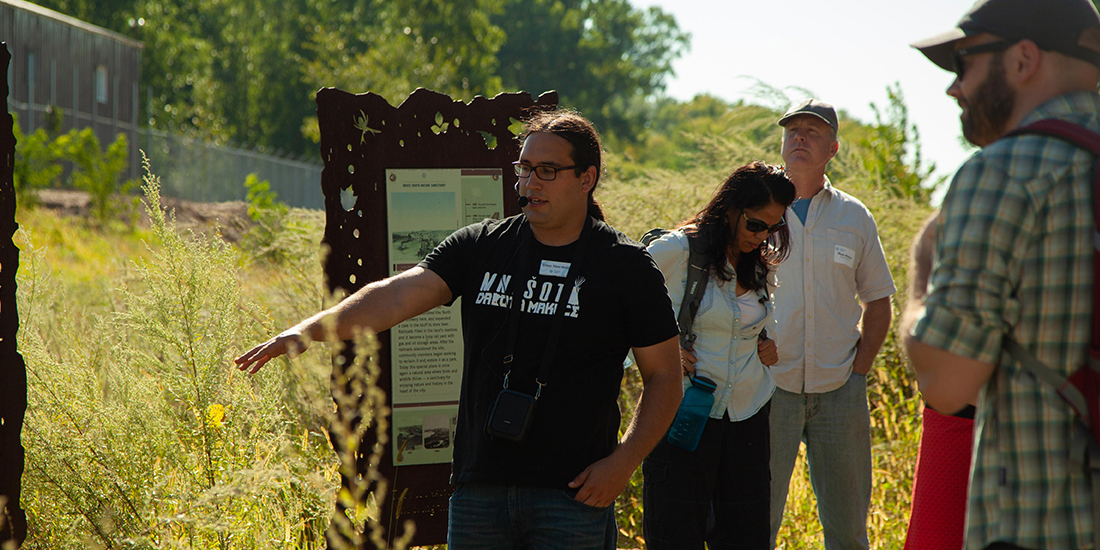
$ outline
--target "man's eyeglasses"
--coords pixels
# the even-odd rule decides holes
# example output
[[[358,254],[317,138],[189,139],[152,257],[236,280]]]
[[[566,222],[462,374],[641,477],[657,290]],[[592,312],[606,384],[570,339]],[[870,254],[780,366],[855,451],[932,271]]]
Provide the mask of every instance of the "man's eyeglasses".
[[[981,53],[994,52],[1000,52],[1005,50],[1017,43],[1019,41],[1001,40],[952,51],[953,68],[959,80],[963,79],[964,67],[962,61],[964,57]]]
[[[557,167],[542,165],[533,167],[517,161],[512,163],[516,175],[521,178],[526,178],[530,176],[533,171],[539,179],[546,181],[551,181],[556,179],[557,172],[563,170],[576,168],[576,165],[569,166]]]
[[[746,214],[742,210],[742,215],[746,221],[746,228],[749,232],[756,233],[766,232],[770,235],[773,234],[786,225],[785,217],[775,224],[770,226],[760,220],[748,218]]]

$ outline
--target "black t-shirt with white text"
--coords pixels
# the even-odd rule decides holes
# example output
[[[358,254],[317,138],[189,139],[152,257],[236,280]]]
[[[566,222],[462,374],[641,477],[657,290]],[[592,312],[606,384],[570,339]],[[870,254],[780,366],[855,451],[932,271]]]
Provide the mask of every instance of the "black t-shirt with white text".
[[[475,482],[566,488],[566,484],[592,463],[609,455],[617,444],[620,416],[617,401],[623,373],[623,361],[629,348],[654,345],[678,335],[675,316],[659,270],[644,248],[604,223],[589,218],[586,258],[573,259],[579,242],[560,247],[545,246],[529,235],[527,242],[528,281],[520,285],[519,251],[525,218],[521,215],[502,220],[489,220],[457,230],[419,264],[443,278],[455,298],[462,296],[464,369],[452,467],[452,483]],[[517,286],[522,290],[522,306],[508,388],[533,395],[543,355],[549,352],[554,357],[546,384],[539,397],[531,429],[523,443],[489,438],[484,431],[488,411],[502,387],[506,369],[503,363],[510,335],[507,321]],[[565,297],[565,315],[555,349],[545,349],[557,308]],[[581,270],[566,277],[573,260]]]

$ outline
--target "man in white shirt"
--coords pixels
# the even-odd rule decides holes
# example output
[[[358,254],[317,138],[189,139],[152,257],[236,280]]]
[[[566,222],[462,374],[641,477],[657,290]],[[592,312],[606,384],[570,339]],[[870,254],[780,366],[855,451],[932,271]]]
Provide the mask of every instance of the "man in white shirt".
[[[792,245],[790,257],[777,268],[778,287],[775,292],[779,361],[771,370],[778,387],[773,397],[770,414],[771,445],[772,507],[771,522],[773,546],[781,524],[789,483],[801,441],[806,444],[811,483],[816,496],[827,549],[869,549],[866,525],[871,489],[870,427],[865,378],[887,335],[892,317],[890,297],[896,291],[871,213],[857,198],[833,188],[825,174],[826,166],[839,150],[837,114],[832,106],[811,98],[788,111],[777,123],[784,128],[782,154],[788,176],[794,184],[798,195],[787,216]]]

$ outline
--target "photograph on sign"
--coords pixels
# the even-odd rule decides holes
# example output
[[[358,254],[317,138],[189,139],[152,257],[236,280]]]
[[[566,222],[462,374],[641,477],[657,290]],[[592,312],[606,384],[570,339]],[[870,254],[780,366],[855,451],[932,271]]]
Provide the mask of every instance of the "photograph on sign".
[[[394,440],[394,465],[403,465],[443,463],[451,462],[453,449],[453,437],[457,419],[457,408],[450,405],[395,408],[392,417]]]
[[[390,256],[391,274],[397,274],[413,267],[441,242],[458,228],[457,186],[448,191],[444,186],[450,187],[444,182],[420,182],[404,190],[389,193]]]

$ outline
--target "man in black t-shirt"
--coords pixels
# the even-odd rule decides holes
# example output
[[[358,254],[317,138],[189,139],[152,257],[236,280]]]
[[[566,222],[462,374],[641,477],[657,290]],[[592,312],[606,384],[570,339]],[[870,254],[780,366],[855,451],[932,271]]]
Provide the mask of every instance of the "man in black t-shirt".
[[[676,322],[661,274],[644,249],[601,221],[604,215],[592,196],[600,175],[600,141],[589,121],[572,112],[540,113],[527,122],[520,157],[515,166],[523,215],[500,221],[489,220],[456,231],[412,270],[368,285],[335,306],[309,318],[235,359],[239,369],[255,372],[275,356],[303,350],[310,340],[351,338],[354,328],[363,327],[379,332],[463,295],[464,370],[451,479],[458,487],[451,499],[447,548],[616,548],[617,533],[612,504],[640,463],[665,432],[675,413],[682,392]],[[486,426],[494,400],[506,385],[509,390],[539,396],[530,429],[520,442],[487,434]],[[632,349],[645,386],[633,419],[621,441],[616,441],[620,420],[617,404],[623,358]]]

